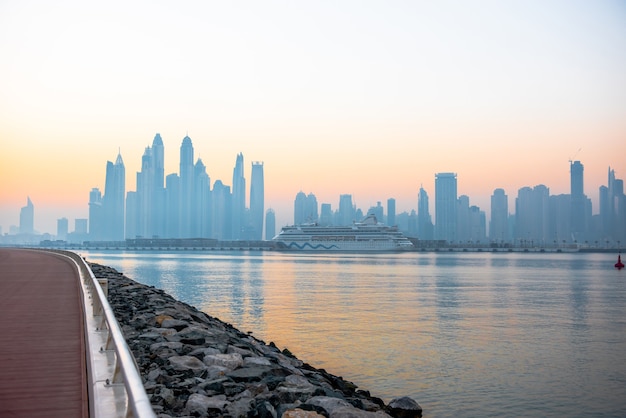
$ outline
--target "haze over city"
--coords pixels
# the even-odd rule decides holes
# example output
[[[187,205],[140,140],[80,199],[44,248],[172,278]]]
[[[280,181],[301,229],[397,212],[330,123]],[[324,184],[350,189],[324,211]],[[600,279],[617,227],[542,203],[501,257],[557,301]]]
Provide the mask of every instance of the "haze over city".
[[[19,213],[29,196],[36,206],[35,230],[55,233],[57,218],[88,218],[89,190],[104,187],[106,162],[121,152],[126,166],[126,190],[136,190],[135,173],[141,170],[141,156],[158,131],[165,146],[165,175],[178,171],[181,139],[188,134],[211,179],[230,185],[237,153],[245,154],[245,176],[249,179],[251,161],[264,161],[265,207],[275,209],[278,227],[293,222],[293,200],[299,191],[316,194],[318,201],[338,206],[340,194],[351,193],[356,205],[364,209],[395,197],[397,212],[416,210],[420,185],[429,193],[433,207],[435,173],[457,172],[459,195],[469,195],[471,204],[489,212],[489,198],[496,187],[507,190],[510,211],[519,188],[544,184],[552,194],[570,193],[569,160],[580,160],[585,166],[585,194],[592,199],[594,213],[598,213],[598,187],[606,184],[609,165],[620,179],[626,176],[626,4],[619,1],[585,2],[341,2],[184,3],[148,2],[89,4],[71,1],[57,3],[4,1],[0,5],[0,49],[4,55],[0,73],[0,224],[3,234],[19,222]]]

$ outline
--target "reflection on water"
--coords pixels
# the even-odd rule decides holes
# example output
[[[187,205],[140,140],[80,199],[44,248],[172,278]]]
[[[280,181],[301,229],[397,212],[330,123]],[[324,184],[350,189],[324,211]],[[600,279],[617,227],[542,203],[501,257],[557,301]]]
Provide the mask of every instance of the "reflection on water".
[[[531,414],[546,416],[626,416],[626,273],[613,270],[614,256],[606,254],[428,253],[359,255],[222,252],[209,253],[187,252],[159,253],[94,252],[82,254],[92,261],[112,266],[138,281],[164,289],[168,293],[268,342],[287,347],[300,358],[342,376],[386,400],[403,395],[413,396],[423,407],[426,417],[465,416],[517,416]]]

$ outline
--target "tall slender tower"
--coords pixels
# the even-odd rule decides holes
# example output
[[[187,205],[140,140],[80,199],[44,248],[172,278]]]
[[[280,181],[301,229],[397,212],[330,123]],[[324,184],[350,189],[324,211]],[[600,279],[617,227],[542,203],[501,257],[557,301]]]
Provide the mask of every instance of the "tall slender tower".
[[[422,240],[432,240],[434,237],[434,229],[431,216],[429,212],[429,197],[425,189],[421,185],[418,196],[417,228],[417,236]]]
[[[34,234],[34,206],[31,201],[30,197],[27,197],[27,202],[26,206],[21,208],[20,213],[20,227],[19,229],[21,234]]]
[[[579,161],[570,162],[570,176],[571,190],[570,194],[571,198],[570,217],[570,229],[573,239],[581,241],[585,239],[587,230],[587,218],[585,215],[586,197],[584,193],[584,165]]]
[[[150,206],[151,214],[151,224],[150,228],[152,236],[164,237],[166,234],[166,199],[164,179],[164,148],[162,138],[158,132],[154,138],[151,149],[152,151],[152,173],[153,177],[152,184],[152,194]]]
[[[102,205],[103,239],[107,240],[118,241],[124,240],[125,236],[125,198],[126,194],[125,185],[125,166],[120,152],[119,151],[115,163],[107,161],[105,186],[105,193],[102,201]]]
[[[393,198],[389,198],[387,201],[387,225],[392,226],[396,225],[396,200]]]
[[[257,240],[262,240],[263,233],[264,203],[264,179],[263,162],[252,162],[250,197],[250,211],[252,235],[252,239]]]
[[[306,221],[306,206],[307,201],[306,194],[302,191],[298,192],[294,201],[294,225],[300,225]]]
[[[276,232],[276,221],[275,212],[271,207],[266,211],[265,224],[265,240],[271,240],[275,236]]]
[[[435,177],[435,239],[441,240],[445,240],[452,242],[457,240],[457,177],[456,173],[437,173]]]
[[[136,234],[144,238],[150,238],[154,235],[151,228],[152,224],[152,216],[153,190],[154,192],[153,182],[154,178],[152,156],[152,151],[150,147],[146,147],[142,159],[141,171],[136,174],[136,207],[137,211],[135,215],[135,222],[137,227]]]
[[[102,211],[102,198],[101,191],[97,188],[92,188],[89,194],[89,239],[95,241],[99,241],[103,239],[103,232]]]
[[[244,158],[242,152],[237,155],[235,166],[233,170],[232,195],[232,229],[233,239],[243,239],[243,234],[246,204],[245,196],[246,192],[246,184],[244,174]]]
[[[194,161],[194,151],[191,138],[185,135],[180,148],[180,212],[180,238],[188,238],[193,236],[192,225],[193,201]]]
[[[192,221],[194,237],[199,238],[210,238],[210,179],[206,171],[206,168],[201,159],[199,157],[195,165],[194,182],[194,192],[193,197],[194,201],[193,206],[194,209]]]

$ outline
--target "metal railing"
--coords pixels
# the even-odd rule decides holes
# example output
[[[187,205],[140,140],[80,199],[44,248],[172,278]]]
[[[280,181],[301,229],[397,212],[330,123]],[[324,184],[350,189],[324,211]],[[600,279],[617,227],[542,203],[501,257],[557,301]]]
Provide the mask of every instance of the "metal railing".
[[[85,330],[90,417],[97,418],[123,417],[128,418],[157,418],[143,385],[136,362],[126,342],[106,295],[107,285],[106,279],[97,279],[86,262],[80,255],[69,251],[49,250],[72,259],[80,272],[85,321]],[[90,314],[89,305],[93,306]]]

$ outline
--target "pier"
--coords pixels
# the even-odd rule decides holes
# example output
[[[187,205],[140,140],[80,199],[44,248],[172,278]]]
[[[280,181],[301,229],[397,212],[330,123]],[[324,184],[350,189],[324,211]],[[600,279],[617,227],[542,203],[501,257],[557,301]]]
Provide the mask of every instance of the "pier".
[[[22,249],[0,248],[0,417],[63,417],[154,417],[138,372],[101,287],[84,261],[74,253]]]

